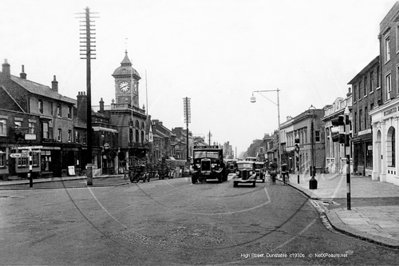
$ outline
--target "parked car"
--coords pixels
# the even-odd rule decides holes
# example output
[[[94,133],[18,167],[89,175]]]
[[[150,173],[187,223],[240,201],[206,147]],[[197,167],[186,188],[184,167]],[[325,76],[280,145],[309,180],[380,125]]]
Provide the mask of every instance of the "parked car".
[[[237,171],[233,177],[233,186],[236,187],[240,184],[244,183],[247,184],[252,184],[253,187],[257,186],[256,185],[256,179],[257,177],[255,169],[255,162],[251,161],[238,161],[237,164]]]
[[[254,164],[256,175],[257,175],[257,179],[263,180],[262,181],[262,183],[265,183],[265,166],[264,162],[255,162]]]

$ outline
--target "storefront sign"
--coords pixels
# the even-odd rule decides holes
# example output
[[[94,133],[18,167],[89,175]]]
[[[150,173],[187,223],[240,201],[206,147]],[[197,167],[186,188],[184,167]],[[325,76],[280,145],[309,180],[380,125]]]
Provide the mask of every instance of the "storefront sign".
[[[384,116],[386,116],[396,112],[398,109],[399,108],[396,107],[392,108],[384,112]]]
[[[358,136],[367,134],[372,133],[371,130],[372,129],[368,129],[358,132]]]

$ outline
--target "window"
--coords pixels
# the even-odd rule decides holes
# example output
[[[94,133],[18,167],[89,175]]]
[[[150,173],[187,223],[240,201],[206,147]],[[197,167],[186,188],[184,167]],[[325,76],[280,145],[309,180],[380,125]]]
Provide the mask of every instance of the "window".
[[[372,127],[372,119],[371,115],[369,115],[369,119],[370,127]],[[371,103],[370,106],[370,110],[371,112],[374,107],[374,103]]]
[[[68,116],[66,117],[71,118],[72,118],[72,107],[70,106],[68,106]]]
[[[389,36],[385,38],[385,62],[391,61],[390,60],[390,36]]]
[[[385,83],[386,89],[386,100],[392,99],[391,98],[391,74],[388,74],[386,77],[386,85]]]
[[[396,155],[395,144],[396,143],[395,138],[395,129],[392,127],[390,127],[387,134],[387,140],[386,144],[387,152],[387,165],[390,167],[395,167],[395,163],[396,159],[395,160]]]
[[[62,130],[60,127],[58,130],[58,135],[57,140],[61,142],[62,140]]]
[[[362,125],[363,120],[362,119],[363,115],[362,117],[362,109],[360,109],[359,112],[359,126],[358,130],[361,131],[362,131],[363,128]]]
[[[368,95],[367,94],[367,76],[365,76],[364,79],[364,86],[363,90],[364,92],[364,96]]]
[[[367,107],[366,105],[365,109],[364,120],[364,125],[366,130],[368,127],[367,123],[368,119],[368,115],[369,117]]]
[[[61,108],[61,104],[57,104],[57,116],[60,117],[62,116]]]
[[[20,168],[28,167],[28,157],[20,157],[22,158],[18,158],[17,161],[17,166]]]
[[[363,82],[359,81],[359,95],[358,93],[359,99],[361,99],[362,93],[361,95],[362,83]]]
[[[358,132],[356,131],[357,125],[357,112],[355,112],[354,115],[354,124],[353,122],[354,126],[354,130],[353,128],[355,134],[356,133]]]
[[[68,142],[71,142],[72,140],[72,130],[68,130]]]
[[[7,120],[2,118],[0,120],[0,136],[7,136]]]
[[[15,129],[21,128],[22,126],[22,122],[20,121],[15,121],[14,124]]]
[[[36,152],[32,152],[32,165],[37,167],[39,164],[39,154],[41,153]]]
[[[399,23],[396,28],[396,51],[399,52]]]
[[[357,95],[357,87],[358,86],[354,85],[353,94],[353,100],[356,101],[357,97],[356,99]]]
[[[29,122],[29,134],[35,134],[35,129],[36,123],[34,122]]]
[[[43,114],[43,101],[42,100],[38,100],[38,109],[41,114]]]
[[[321,140],[320,134],[320,130],[316,130],[315,133],[315,142],[320,142]]]
[[[396,67],[396,91],[399,91],[398,88],[399,90],[399,63]]]
[[[49,124],[47,122],[43,122],[42,127],[42,138],[47,139],[49,139]]]
[[[6,154],[5,150],[0,149],[0,168],[5,168],[6,166]]]
[[[50,114],[53,115],[54,115],[54,110],[53,107],[54,109],[53,103],[50,103]]]
[[[371,71],[370,76],[370,84],[369,89],[370,93],[373,92],[374,84],[374,75],[373,71]]]

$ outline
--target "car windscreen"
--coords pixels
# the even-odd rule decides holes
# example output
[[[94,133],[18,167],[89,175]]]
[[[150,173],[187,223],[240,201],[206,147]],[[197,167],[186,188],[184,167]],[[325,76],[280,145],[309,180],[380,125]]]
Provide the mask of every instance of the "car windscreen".
[[[243,164],[244,163],[236,165],[238,166],[238,169],[245,169],[249,168],[252,169],[252,163],[247,163]]]
[[[261,169],[265,166],[262,164],[255,164],[255,168],[257,169]]]
[[[219,152],[217,151],[194,151],[194,159],[207,158],[214,159],[218,159],[219,157]]]

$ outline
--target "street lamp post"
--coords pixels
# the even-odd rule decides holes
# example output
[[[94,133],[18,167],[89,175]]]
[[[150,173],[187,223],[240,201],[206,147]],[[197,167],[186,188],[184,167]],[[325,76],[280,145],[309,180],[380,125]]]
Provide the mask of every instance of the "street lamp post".
[[[256,97],[254,96],[254,92],[258,93],[265,98],[277,106],[278,110],[278,159],[279,157],[278,165],[281,166],[281,154],[280,135],[280,112],[279,95],[279,91],[281,91],[277,88],[276,90],[267,90],[253,91],[250,99],[251,103],[255,103],[256,101]],[[276,103],[272,101],[262,94],[262,92],[277,92],[277,103]]]
[[[317,189],[317,181],[315,178],[315,165],[314,146],[314,111],[312,111],[311,126],[311,178],[309,181],[309,189]],[[316,108],[312,105],[311,105],[308,110],[313,109],[315,109]]]

